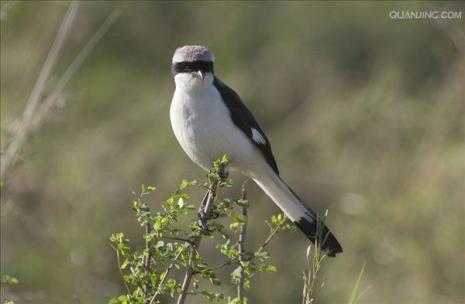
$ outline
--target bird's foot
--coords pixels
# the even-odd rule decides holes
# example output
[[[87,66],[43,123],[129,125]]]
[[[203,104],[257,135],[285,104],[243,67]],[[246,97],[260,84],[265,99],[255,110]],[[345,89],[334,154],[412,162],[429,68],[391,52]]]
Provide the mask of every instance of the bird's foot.
[[[206,209],[210,194],[210,191],[207,191],[198,210],[197,214],[199,219],[199,223],[204,230],[207,228],[207,222],[209,218],[209,216],[206,211]]]
[[[223,165],[218,173],[218,174],[221,180],[224,181],[228,178],[229,174],[229,171],[225,169],[227,168],[224,166]]]

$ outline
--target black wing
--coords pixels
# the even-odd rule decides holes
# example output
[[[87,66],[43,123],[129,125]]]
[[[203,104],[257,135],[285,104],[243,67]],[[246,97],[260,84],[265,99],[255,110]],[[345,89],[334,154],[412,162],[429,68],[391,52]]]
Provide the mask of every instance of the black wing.
[[[221,81],[215,77],[213,84],[219,92],[230,112],[232,120],[236,126],[244,132],[251,141],[261,152],[273,170],[279,175],[277,165],[271,150],[271,146],[266,136],[249,110],[245,106],[236,92]]]

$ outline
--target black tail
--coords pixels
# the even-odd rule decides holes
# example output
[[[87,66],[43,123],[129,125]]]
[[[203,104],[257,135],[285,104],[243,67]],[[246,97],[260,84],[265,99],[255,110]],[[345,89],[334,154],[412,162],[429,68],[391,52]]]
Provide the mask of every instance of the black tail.
[[[306,208],[305,216],[302,216],[299,220],[294,222],[299,229],[306,235],[308,239],[319,246],[327,255],[331,257],[335,257],[337,253],[342,253],[343,251],[342,247],[335,237],[328,228],[325,224],[323,219],[314,213],[312,209]],[[292,193],[302,204],[305,207],[301,198],[288,186],[287,187]]]
[[[308,219],[309,213],[307,216],[299,218],[301,219],[294,222],[296,225],[314,244],[317,243],[320,247],[327,255],[331,257],[335,257],[339,253],[343,251],[342,247],[334,236],[323,222],[318,217],[313,214],[310,215],[312,219]]]
[[[254,180],[281,209],[287,216],[291,220],[297,225],[300,229],[313,243],[317,243],[324,253],[332,257],[343,251],[341,246],[335,237],[319,217],[310,209],[304,205],[302,201],[275,172],[270,169],[266,174],[257,176]]]

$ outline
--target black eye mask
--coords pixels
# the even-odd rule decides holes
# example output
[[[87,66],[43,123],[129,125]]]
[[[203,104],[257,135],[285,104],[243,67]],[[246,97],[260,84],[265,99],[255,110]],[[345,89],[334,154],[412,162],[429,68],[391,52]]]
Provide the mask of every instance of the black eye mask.
[[[172,67],[172,71],[173,75],[175,75],[179,73],[188,73],[200,71],[204,73],[210,72],[213,73],[213,62],[209,61],[194,61],[192,62],[178,62],[173,64]]]

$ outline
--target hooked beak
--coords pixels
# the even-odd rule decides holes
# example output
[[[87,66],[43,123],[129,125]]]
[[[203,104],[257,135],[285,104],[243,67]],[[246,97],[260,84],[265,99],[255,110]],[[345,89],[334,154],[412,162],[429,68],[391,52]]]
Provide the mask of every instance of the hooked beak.
[[[204,73],[203,72],[199,70],[200,71],[195,72],[200,78],[201,79],[203,80],[204,78]]]

